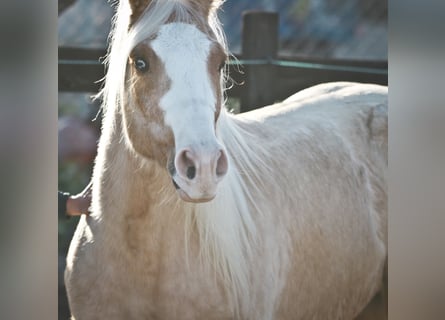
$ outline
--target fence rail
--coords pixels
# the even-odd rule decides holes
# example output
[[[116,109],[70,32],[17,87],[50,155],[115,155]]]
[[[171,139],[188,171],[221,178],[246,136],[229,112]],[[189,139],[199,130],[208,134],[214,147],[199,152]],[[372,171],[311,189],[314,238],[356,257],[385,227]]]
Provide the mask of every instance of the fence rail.
[[[294,57],[278,56],[278,14],[269,12],[246,12],[243,17],[243,37],[242,54],[229,62],[229,74],[236,84],[227,91],[228,96],[239,98],[241,102],[241,111],[246,111],[269,104],[282,99],[297,91],[319,83],[334,81],[348,81],[372,83],[387,85],[387,75],[388,65],[387,61],[375,61],[340,59],[326,59],[292,56]],[[59,75],[58,82],[60,91],[83,92],[97,92],[101,85],[100,81],[103,77],[105,72],[104,65],[100,62],[106,55],[106,49],[87,49],[63,47],[59,47],[58,51],[59,57]]]

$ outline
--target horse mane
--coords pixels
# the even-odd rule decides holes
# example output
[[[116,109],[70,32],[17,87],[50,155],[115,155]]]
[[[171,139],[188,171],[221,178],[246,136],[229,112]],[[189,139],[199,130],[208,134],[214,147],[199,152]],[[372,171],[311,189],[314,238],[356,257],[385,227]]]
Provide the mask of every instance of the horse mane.
[[[249,264],[255,253],[253,249],[258,239],[255,221],[262,212],[257,205],[259,200],[254,196],[262,193],[260,191],[262,185],[260,175],[272,176],[268,168],[263,161],[266,151],[259,143],[251,143],[256,140],[252,133],[244,129],[243,121],[230,114],[226,110],[222,110],[217,125],[217,136],[226,148],[229,162],[229,170],[226,176],[220,183],[217,195],[213,201],[194,205],[194,213],[186,215],[186,234],[193,231],[195,225],[198,232],[201,253],[203,261],[210,264],[223,279],[231,296],[236,311],[247,312],[250,301],[249,282]],[[242,298],[245,310],[238,310],[238,303]]]
[[[266,174],[268,169],[263,163],[267,151],[258,143],[252,143],[253,134],[243,128],[243,120],[231,115],[223,106],[217,123],[216,134],[227,149],[229,165],[229,171],[218,187],[218,193],[214,200],[207,203],[195,204],[183,204],[186,216],[185,231],[186,237],[185,245],[188,252],[188,236],[194,232],[198,233],[201,257],[204,266],[213,268],[222,279],[235,312],[248,312],[239,308],[241,298],[244,308],[249,308],[249,282],[249,261],[254,256],[253,247],[258,238],[253,211],[256,215],[261,214],[253,195],[258,194],[261,184],[259,176]],[[228,52],[227,42],[215,10],[210,10],[209,17],[202,17],[196,9],[184,0],[153,0],[133,26],[129,28],[131,11],[128,1],[120,1],[117,10],[110,35],[110,47],[105,61],[108,70],[104,79],[105,83],[98,96],[102,97],[104,113],[104,127],[108,131],[113,124],[114,113],[120,112],[124,94],[127,58],[135,45],[155,34],[160,26],[170,21],[174,16],[174,21],[190,23],[202,22],[208,24],[216,39]],[[221,85],[224,90],[228,77],[226,69],[221,78]]]

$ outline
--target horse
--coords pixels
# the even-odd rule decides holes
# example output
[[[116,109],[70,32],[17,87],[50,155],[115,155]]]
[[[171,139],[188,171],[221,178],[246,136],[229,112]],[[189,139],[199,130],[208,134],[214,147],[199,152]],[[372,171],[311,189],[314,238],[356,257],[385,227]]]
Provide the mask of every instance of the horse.
[[[80,218],[68,251],[65,279],[72,319],[207,319],[253,319],[257,320],[316,319],[352,319],[358,316],[376,295],[384,291],[387,266],[387,86],[342,82],[320,84],[303,90],[276,104],[236,115],[226,111],[224,92],[226,88],[228,49],[217,14],[222,1],[202,0],[122,0],[118,4],[106,61],[108,68],[100,94],[103,101],[103,125],[94,167],[91,214]]]

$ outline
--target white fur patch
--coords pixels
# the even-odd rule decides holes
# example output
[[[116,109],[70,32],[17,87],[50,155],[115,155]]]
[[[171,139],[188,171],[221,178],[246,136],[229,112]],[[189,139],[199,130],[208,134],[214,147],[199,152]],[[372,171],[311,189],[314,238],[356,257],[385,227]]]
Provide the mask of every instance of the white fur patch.
[[[191,141],[195,143],[204,142],[214,138],[214,116],[216,100],[214,89],[212,86],[207,64],[211,46],[209,38],[194,25],[183,23],[170,23],[162,26],[159,31],[157,37],[150,43],[153,49],[164,64],[167,75],[171,82],[170,90],[160,99],[160,106],[165,112],[164,118],[166,124],[172,128],[175,137],[176,149],[189,145]]]

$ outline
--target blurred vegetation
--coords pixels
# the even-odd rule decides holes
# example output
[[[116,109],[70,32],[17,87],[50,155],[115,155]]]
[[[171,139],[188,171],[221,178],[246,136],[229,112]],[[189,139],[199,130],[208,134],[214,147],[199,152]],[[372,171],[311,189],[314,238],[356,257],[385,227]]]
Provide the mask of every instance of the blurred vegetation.
[[[93,164],[81,164],[70,161],[59,162],[58,171],[58,190],[72,194],[77,194],[83,190],[90,180]],[[94,114],[94,110],[92,110],[89,95],[81,94],[61,94],[59,96],[58,117],[72,116],[87,120],[92,119],[92,114]],[[58,233],[59,255],[65,255],[68,249],[74,231],[79,219],[78,217],[72,217],[70,218],[60,218],[58,222]]]
[[[78,164],[66,162],[59,165],[58,174],[58,189],[62,191],[71,193],[72,194],[76,194],[83,190],[90,180],[91,172],[91,166],[82,166]],[[78,217],[72,217],[68,219],[59,219],[58,228],[59,253],[66,253],[73,233],[79,219]]]

